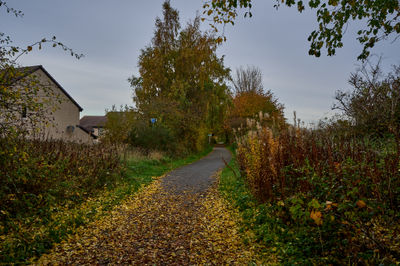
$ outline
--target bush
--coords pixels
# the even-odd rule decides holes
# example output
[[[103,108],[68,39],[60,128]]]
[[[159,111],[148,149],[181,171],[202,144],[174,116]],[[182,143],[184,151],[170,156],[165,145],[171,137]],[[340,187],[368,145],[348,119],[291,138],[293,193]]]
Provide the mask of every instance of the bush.
[[[269,129],[261,128],[238,140],[238,160],[239,166],[249,188],[263,206],[263,216],[257,215],[260,226],[258,230],[259,238],[269,245],[275,245],[283,254],[285,262],[294,263],[370,264],[381,263],[397,263],[400,256],[399,236],[395,232],[399,231],[400,182],[399,159],[396,155],[395,145],[386,145],[385,151],[370,139],[341,138],[339,134],[325,130],[309,130],[291,127],[273,135]]]
[[[160,150],[168,152],[171,152],[175,150],[178,144],[177,143],[178,140],[174,137],[173,132],[168,128],[160,124],[151,125],[144,125],[144,123],[133,128],[133,129],[130,133],[130,144],[136,147],[140,147],[148,151],[153,150]]]
[[[347,117],[353,128],[353,131],[361,135],[371,135],[381,137],[389,133],[394,135],[400,143],[400,66],[393,66],[393,72],[384,75],[381,68],[381,58],[375,65],[370,62],[365,62],[357,72],[351,74],[348,81],[352,88],[350,91],[337,91],[335,96],[336,102],[333,107],[341,112]]]
[[[1,204],[0,215],[0,262],[7,262],[23,261],[30,257],[40,254],[52,246],[52,243],[57,242],[73,228],[79,226],[86,218],[78,211],[73,213],[65,224],[58,223],[56,218],[59,213],[73,208],[99,192],[104,190],[104,186],[110,186],[114,184],[116,179],[124,176],[124,168],[117,150],[115,148],[102,145],[87,146],[59,141],[41,141],[12,138],[0,138],[0,200]]]

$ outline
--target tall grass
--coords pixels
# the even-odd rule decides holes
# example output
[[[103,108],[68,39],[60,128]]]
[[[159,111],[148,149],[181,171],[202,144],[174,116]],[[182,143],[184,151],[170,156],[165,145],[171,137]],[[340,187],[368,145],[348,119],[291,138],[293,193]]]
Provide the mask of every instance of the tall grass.
[[[286,247],[285,252],[292,255],[303,263],[356,263],[397,262],[400,255],[400,239],[398,233],[400,229],[400,174],[399,160],[394,146],[388,143],[384,149],[369,139],[354,138],[327,130],[312,130],[289,127],[274,134],[267,128],[259,128],[238,140],[238,160],[239,166],[249,188],[259,201],[269,207],[269,212],[275,216],[275,222],[281,226],[284,233],[279,234],[283,243],[291,242],[291,247]]]

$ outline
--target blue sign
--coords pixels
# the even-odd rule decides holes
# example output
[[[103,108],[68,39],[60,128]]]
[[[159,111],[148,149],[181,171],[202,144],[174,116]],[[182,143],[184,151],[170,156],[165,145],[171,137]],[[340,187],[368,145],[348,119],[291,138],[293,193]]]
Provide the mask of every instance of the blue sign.
[[[156,118],[151,118],[150,120],[153,125],[157,120]]]

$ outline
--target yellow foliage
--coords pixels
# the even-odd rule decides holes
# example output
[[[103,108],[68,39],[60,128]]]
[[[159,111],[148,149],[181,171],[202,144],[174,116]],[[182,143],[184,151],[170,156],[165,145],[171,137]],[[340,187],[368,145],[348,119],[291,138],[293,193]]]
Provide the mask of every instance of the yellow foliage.
[[[366,203],[362,200],[358,200],[356,203],[356,205],[360,208],[365,208],[366,207]]]
[[[322,225],[323,222],[322,217],[322,213],[319,211],[313,211],[315,210],[311,211],[310,218],[314,220],[314,222],[318,225]]]
[[[257,244],[244,245],[238,227],[240,220],[238,210],[231,208],[219,195],[215,186],[204,195],[188,193],[184,194],[176,194],[163,189],[160,178],[110,212],[109,216],[97,220],[85,228],[78,229],[77,233],[68,240],[57,245],[50,254],[43,255],[37,263],[41,264],[134,264],[138,265],[149,264],[175,264],[179,265],[210,264],[216,265],[231,264],[246,265],[250,263],[255,264],[263,264],[257,257],[258,249]]]
[[[260,128],[256,131],[250,131],[245,138],[238,141],[238,158],[241,164],[245,166],[246,178],[254,193],[262,198],[259,199],[265,200],[264,190],[267,194],[271,194],[270,191],[273,184],[277,178],[277,164],[276,159],[279,154],[279,141],[273,136],[272,131],[268,128]]]

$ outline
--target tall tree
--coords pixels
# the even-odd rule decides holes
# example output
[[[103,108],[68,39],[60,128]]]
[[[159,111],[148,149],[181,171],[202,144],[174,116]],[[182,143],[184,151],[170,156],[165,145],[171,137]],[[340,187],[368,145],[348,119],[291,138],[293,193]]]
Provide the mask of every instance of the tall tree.
[[[366,23],[365,27],[359,28],[357,40],[363,45],[363,50],[357,59],[365,59],[370,55],[370,50],[376,43],[389,37],[393,36],[397,39],[400,33],[400,2],[396,0],[310,0],[306,1],[300,0],[275,0],[275,7],[277,8],[282,4],[290,7],[295,5],[300,13],[306,8],[305,2],[308,2],[308,8],[316,10],[318,24],[318,29],[312,31],[308,38],[311,43],[309,51],[309,54],[317,57],[321,56],[321,50],[325,47],[329,56],[334,55],[337,48],[341,48],[344,45],[342,39],[349,22],[359,20]],[[237,9],[243,8],[247,10],[244,16],[251,16],[252,0],[208,0],[204,5],[204,13],[213,18],[214,23],[219,24],[234,23],[237,13]],[[215,24],[211,25],[215,28]]]
[[[248,66],[247,68],[239,67],[236,72],[236,75],[231,82],[234,84],[235,94],[232,101],[232,105],[229,111],[229,116],[225,123],[225,125],[228,130],[235,129],[242,127],[246,128],[246,120],[250,118],[255,120],[264,125],[272,127],[274,123],[279,124],[285,121],[283,112],[284,106],[278,102],[276,98],[270,90],[265,90],[262,81],[262,73],[259,68],[252,66]]]
[[[106,122],[104,126],[105,131],[103,136],[101,136],[101,141],[110,143],[115,144],[127,143],[130,133],[131,128],[135,124],[136,120],[137,114],[134,109],[126,105],[122,106],[118,109],[113,105],[111,109],[106,111]]]
[[[228,91],[226,83],[229,76],[229,70],[223,66],[223,58],[219,58],[216,54],[217,44],[213,36],[209,33],[200,31],[200,17],[196,18],[181,30],[178,11],[172,8],[169,1],[163,3],[163,19],[156,18],[156,29],[151,44],[141,51],[138,64],[140,76],[129,79],[134,90],[134,101],[139,112],[146,119],[157,118],[157,122],[162,124],[174,132],[176,138],[179,138],[184,147],[194,150],[201,149],[206,140],[207,134],[221,125],[225,112],[228,99]]]
[[[257,67],[253,66],[249,66],[245,69],[242,67],[236,69],[236,77],[232,81],[235,91],[236,94],[240,94],[246,92],[262,93],[264,90],[262,82],[262,74],[261,70]]]
[[[350,91],[337,91],[335,96],[336,102],[332,108],[342,111],[345,116],[350,120],[358,133],[374,135],[380,135],[389,133],[393,133],[400,142],[400,66],[393,66],[393,72],[384,75],[381,70],[379,61],[376,65],[369,62],[364,63],[360,69],[355,73],[351,74],[348,82],[352,88]]]

